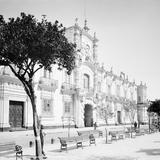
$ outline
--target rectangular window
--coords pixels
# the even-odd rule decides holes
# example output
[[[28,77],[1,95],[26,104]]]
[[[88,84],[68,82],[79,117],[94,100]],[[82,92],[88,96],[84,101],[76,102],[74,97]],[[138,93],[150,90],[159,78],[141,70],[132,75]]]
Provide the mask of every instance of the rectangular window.
[[[84,89],[89,89],[89,76],[86,74],[84,74],[83,81]]]
[[[52,104],[52,100],[50,99],[43,99],[42,108],[42,115],[45,116],[51,116],[53,112],[52,107],[53,109]]]
[[[64,105],[64,112],[67,113],[71,113],[71,102],[65,102]]]

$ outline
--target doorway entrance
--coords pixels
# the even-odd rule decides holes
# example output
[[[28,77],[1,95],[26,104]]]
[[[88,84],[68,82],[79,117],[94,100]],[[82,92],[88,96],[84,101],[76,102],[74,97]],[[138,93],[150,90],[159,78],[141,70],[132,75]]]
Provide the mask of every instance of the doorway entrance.
[[[84,126],[87,127],[92,127],[93,125],[93,110],[92,105],[88,104],[86,104],[84,110]]]
[[[15,101],[10,101],[9,104],[9,122],[10,126],[12,129],[15,128],[23,128],[24,124],[24,104],[23,102]]]

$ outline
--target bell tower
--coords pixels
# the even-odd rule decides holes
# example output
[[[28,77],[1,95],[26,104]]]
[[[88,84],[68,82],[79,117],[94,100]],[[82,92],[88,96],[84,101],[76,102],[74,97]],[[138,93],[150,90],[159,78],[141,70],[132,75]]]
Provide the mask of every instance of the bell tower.
[[[144,85],[141,81],[140,85],[137,86],[137,113],[138,111],[137,115],[138,121],[139,126],[140,124],[144,124],[148,122],[147,109],[148,104],[147,101],[147,87],[145,83]]]

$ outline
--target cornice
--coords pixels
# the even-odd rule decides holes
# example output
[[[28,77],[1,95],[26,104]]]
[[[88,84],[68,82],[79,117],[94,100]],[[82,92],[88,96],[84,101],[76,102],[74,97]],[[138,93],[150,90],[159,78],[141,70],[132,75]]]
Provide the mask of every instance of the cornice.
[[[22,84],[18,78],[9,76],[10,75],[0,75],[0,83],[12,83],[13,84],[22,86]]]
[[[83,65],[87,66],[93,71],[91,72],[95,72],[95,67],[94,63],[88,61],[86,62],[87,61],[83,62],[82,66]]]

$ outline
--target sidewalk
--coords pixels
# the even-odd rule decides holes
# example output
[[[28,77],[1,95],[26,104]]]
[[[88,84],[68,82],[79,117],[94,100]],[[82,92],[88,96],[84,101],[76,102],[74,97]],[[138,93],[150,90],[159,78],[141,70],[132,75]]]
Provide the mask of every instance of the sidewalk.
[[[27,131],[23,131],[7,132],[0,132],[0,143],[3,142],[9,141],[13,141],[13,139],[16,143],[16,144],[20,145],[24,147],[29,147],[29,142],[32,141],[34,142],[34,139],[33,130],[25,130]],[[69,128],[65,128],[49,129],[44,129],[45,134],[46,132],[45,143],[50,144],[51,142],[51,138],[54,139],[54,143],[59,142],[58,138],[56,137],[67,137],[69,133],[71,137],[72,136],[77,135],[77,131],[86,130],[93,130],[93,127],[86,127],[82,128],[70,128],[70,130],[67,129]],[[125,127],[123,126],[103,126],[101,127],[97,127],[97,129],[102,130],[105,134],[105,128],[112,128]]]
[[[105,138],[96,138],[97,144],[95,147],[94,145],[90,146],[86,142],[84,149],[78,148],[80,149],[69,149],[68,152],[60,152],[59,147],[60,149],[60,144],[58,143],[50,144],[46,144],[44,148],[47,156],[47,160],[159,160],[160,158],[160,134],[159,133],[155,133],[151,134],[142,136],[139,136],[133,139],[129,138],[127,138],[123,140],[115,141],[111,144],[105,144]],[[23,147],[24,152],[24,156],[23,160],[28,160],[32,157],[34,156],[34,152],[35,148]],[[0,160],[15,160],[15,154],[11,154],[1,157],[0,156]]]

